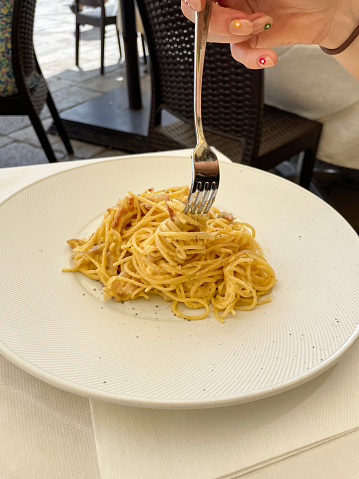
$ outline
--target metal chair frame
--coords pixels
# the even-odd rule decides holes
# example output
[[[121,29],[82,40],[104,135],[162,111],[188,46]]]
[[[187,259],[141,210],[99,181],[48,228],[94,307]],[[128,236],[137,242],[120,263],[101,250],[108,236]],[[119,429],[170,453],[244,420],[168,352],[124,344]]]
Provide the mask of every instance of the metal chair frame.
[[[76,58],[76,66],[79,66],[79,54],[80,32],[80,25],[91,25],[100,29],[101,41],[101,75],[104,75],[104,63],[105,41],[105,30],[107,25],[115,25],[119,48],[120,58],[122,57],[122,53],[120,35],[117,25],[117,15],[106,16],[105,0],[76,0],[75,8],[76,24],[75,38]],[[95,7],[93,8],[100,7],[100,14],[91,14],[92,12],[80,10],[80,5],[84,6]]]

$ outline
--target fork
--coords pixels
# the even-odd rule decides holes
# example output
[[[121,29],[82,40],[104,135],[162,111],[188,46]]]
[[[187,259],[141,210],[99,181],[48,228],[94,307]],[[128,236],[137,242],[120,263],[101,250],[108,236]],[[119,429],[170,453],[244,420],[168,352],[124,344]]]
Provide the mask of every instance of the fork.
[[[197,141],[197,144],[191,155],[192,167],[192,183],[189,195],[184,209],[184,213],[199,214],[204,213],[208,213],[215,199],[219,185],[219,165],[217,157],[213,150],[209,146],[204,135],[202,123],[201,103],[202,87],[203,69],[209,22],[212,5],[212,0],[206,0],[205,8],[200,12],[196,12],[195,30],[194,87],[194,117]]]

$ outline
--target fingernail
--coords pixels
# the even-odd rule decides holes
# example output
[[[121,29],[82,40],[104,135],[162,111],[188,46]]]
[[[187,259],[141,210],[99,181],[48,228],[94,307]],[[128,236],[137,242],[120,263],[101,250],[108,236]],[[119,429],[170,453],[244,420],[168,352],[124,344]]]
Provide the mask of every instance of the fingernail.
[[[244,19],[235,19],[229,22],[229,30],[231,34],[238,35],[247,35],[252,33],[253,31],[253,25],[251,21]]]
[[[270,67],[274,65],[274,63],[272,59],[270,57],[266,56],[261,56],[258,60],[258,64],[263,68]]]
[[[273,20],[271,17],[267,16],[263,17],[261,17],[257,19],[252,22],[253,28],[253,34],[258,34],[264,31],[269,29],[272,26]]]
[[[192,9],[197,11],[201,9],[201,1],[199,0],[188,0],[188,3],[189,5]]]

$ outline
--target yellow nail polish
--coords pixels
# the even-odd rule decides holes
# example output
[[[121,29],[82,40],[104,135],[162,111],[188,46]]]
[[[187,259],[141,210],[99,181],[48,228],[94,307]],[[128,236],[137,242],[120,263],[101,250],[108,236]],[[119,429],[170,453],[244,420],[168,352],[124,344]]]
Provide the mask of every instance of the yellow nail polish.
[[[229,30],[231,34],[238,35],[248,35],[252,33],[253,31],[253,26],[251,21],[244,19],[235,19],[230,22],[229,23]]]

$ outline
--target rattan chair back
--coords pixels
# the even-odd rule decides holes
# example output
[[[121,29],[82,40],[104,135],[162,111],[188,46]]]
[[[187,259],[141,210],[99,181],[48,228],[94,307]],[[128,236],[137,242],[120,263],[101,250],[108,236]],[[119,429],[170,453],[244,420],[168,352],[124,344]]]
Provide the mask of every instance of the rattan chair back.
[[[55,126],[69,154],[73,152],[68,136],[64,128],[49,90],[37,60],[33,44],[34,17],[35,17],[36,0],[14,0],[12,22],[11,45],[12,68],[17,90],[13,95],[0,97],[0,115],[25,115],[29,117],[47,157],[50,162],[56,162],[57,160],[42,124],[40,114],[45,104],[47,104],[54,120]],[[35,73],[34,81],[29,81],[34,73]]]
[[[203,81],[202,110],[203,123],[207,140],[234,161],[252,165],[262,169],[269,170],[280,163],[304,151],[305,155],[300,175],[300,182],[305,188],[309,186],[322,126],[322,124],[264,105],[264,70],[250,70],[232,59],[228,45],[208,43],[206,53]],[[179,0],[136,0],[143,23],[151,61],[152,99],[147,149],[152,151],[195,146],[193,111],[193,74],[194,24],[187,20],[182,13]],[[180,120],[172,125],[161,124],[161,114],[162,110],[167,110]]]
[[[14,3],[12,27],[12,58],[14,74],[18,90],[21,90],[23,86],[22,83],[27,78],[36,70],[38,70],[33,44],[34,15],[35,15],[36,0],[19,1],[15,0]]]
[[[152,110],[157,113],[163,109],[168,111],[186,123],[193,124],[193,76],[194,26],[182,13],[179,0],[138,0],[137,4],[142,18],[152,65],[153,102]],[[204,127],[206,131],[220,134],[226,137],[234,139],[242,143],[244,157],[252,157],[258,151],[258,140],[260,133],[261,110],[263,105],[263,72],[258,70],[249,70],[232,59],[228,45],[209,43],[206,52],[203,82],[202,109]]]

